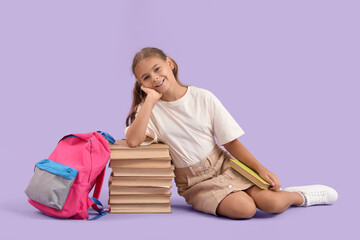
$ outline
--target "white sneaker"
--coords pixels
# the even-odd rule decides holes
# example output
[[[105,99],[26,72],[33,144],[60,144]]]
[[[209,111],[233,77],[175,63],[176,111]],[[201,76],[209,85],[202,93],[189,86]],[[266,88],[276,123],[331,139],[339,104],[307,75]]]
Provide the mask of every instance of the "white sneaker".
[[[289,187],[284,189],[284,191],[293,192],[298,192],[302,193],[305,198],[305,202],[302,206],[308,207],[308,206],[324,204],[331,204],[335,202],[338,198],[338,194],[335,189],[332,188],[324,185],[309,185],[307,186],[303,186]]]

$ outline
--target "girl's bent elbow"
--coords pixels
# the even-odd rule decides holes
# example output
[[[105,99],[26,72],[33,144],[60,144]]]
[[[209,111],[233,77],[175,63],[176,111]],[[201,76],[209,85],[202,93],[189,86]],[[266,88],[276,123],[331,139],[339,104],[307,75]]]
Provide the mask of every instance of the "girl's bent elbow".
[[[144,137],[143,140],[139,141],[140,140],[135,140],[127,138],[126,137],[126,142],[129,147],[136,147],[140,145],[145,139]]]
[[[134,148],[132,147],[136,147],[140,145],[140,143],[137,143],[133,141],[131,141],[127,139],[126,138],[126,142],[128,146]]]

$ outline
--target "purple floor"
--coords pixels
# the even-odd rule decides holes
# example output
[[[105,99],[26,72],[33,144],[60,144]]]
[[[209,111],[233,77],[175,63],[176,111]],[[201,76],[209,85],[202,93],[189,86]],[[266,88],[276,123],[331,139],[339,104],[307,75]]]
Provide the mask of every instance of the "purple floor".
[[[176,193],[176,187],[173,187],[171,199],[172,205],[172,213],[158,214],[109,214],[95,221],[77,220],[66,220],[51,218],[41,213],[26,202],[26,196],[21,192],[17,192],[12,195],[2,199],[0,208],[2,235],[7,237],[1,239],[23,239],[29,236],[36,236],[36,239],[48,239],[57,240],[66,237],[86,239],[108,239],[112,238],[133,239],[202,239],[206,238],[213,239],[220,239],[243,237],[255,237],[255,239],[292,239],[296,240],[311,239],[350,239],[357,232],[355,220],[359,212],[349,212],[353,210],[344,193],[339,198],[338,202],[330,206],[315,206],[307,208],[291,207],[282,214],[271,214],[258,210],[256,214],[252,219],[244,220],[234,220],[222,217],[216,217],[193,210],[191,206],[186,204],[185,200]],[[107,189],[105,185],[101,199],[103,202],[107,202]],[[90,212],[91,217],[96,212]]]

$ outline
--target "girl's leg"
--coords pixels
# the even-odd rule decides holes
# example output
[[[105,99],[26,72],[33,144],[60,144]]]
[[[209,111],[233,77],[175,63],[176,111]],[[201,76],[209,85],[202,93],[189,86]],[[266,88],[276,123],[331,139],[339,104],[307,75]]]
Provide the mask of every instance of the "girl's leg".
[[[287,209],[292,205],[300,206],[304,201],[304,199],[300,193],[294,192],[277,191],[277,192],[269,190],[263,190],[258,187],[254,185],[245,191],[254,201],[256,205],[260,210],[273,213],[281,213]]]
[[[220,215],[234,219],[242,219],[251,218],[255,215],[256,211],[256,206],[254,201],[248,194],[243,191],[239,191],[230,194],[225,197],[220,203],[217,209],[217,214]]]

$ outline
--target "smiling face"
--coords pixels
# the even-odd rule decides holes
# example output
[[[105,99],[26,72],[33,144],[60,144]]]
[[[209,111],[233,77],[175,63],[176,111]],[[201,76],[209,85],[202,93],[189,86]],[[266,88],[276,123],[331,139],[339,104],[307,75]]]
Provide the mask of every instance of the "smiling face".
[[[165,93],[176,81],[172,70],[174,66],[172,62],[168,57],[165,61],[159,57],[155,55],[153,55],[142,60],[135,68],[135,76],[140,83],[145,87],[153,89],[161,93]]]

